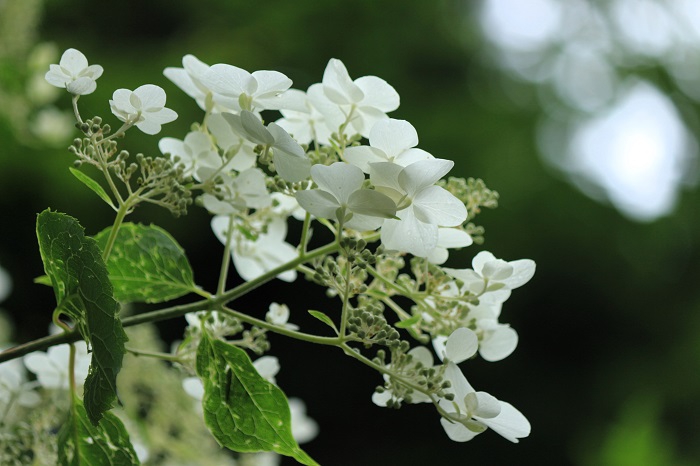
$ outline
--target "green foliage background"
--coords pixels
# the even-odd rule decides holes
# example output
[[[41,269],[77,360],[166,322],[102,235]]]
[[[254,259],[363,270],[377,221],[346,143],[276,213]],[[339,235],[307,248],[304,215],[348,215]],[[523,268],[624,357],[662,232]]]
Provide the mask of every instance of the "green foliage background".
[[[533,435],[515,446],[489,432],[464,445],[448,441],[431,406],[408,406],[397,412],[375,408],[369,397],[381,378],[337,354],[328,354],[308,345],[274,338],[272,351],[283,364],[278,382],[288,394],[306,399],[309,413],[322,426],[319,438],[303,448],[323,465],[444,464],[452,460],[473,464],[677,465],[700,463],[700,401],[700,223],[697,191],[684,193],[674,213],[647,225],[629,221],[614,210],[585,197],[543,165],[534,146],[534,126],[543,111],[532,88],[512,80],[490,66],[472,2],[451,0],[265,1],[222,0],[89,2],[81,0],[46,0],[39,29],[1,38],[6,48],[19,51],[3,57],[0,84],[9,92],[24,63],[23,53],[36,39],[56,42],[61,50],[72,46],[106,69],[95,93],[80,100],[84,114],[112,118],[107,104],[114,90],[153,82],[168,92],[168,105],[181,115],[158,136],[183,137],[191,123],[202,116],[196,105],[161,74],[166,66],[179,66],[183,55],[190,52],[207,63],[230,63],[248,70],[275,69],[287,74],[301,90],[320,80],[328,58],[342,58],[352,76],[378,75],[394,86],[402,97],[401,107],[390,116],[408,120],[417,128],[421,147],[436,156],[456,160],[455,175],[480,177],[501,194],[500,208],[480,216],[487,233],[484,247],[473,246],[452,257],[448,265],[463,268],[482,247],[505,259],[533,258],[537,263],[537,276],[507,302],[501,319],[512,324],[521,336],[515,354],[498,364],[474,361],[465,368],[472,384],[516,405],[532,421]],[[66,150],[30,147],[17,136],[15,121],[0,119],[0,263],[14,277],[15,290],[3,306],[14,315],[17,342],[43,336],[52,312],[51,290],[31,283],[43,271],[34,233],[35,215],[47,207],[76,216],[91,236],[111,223],[113,213],[67,171],[73,159]],[[130,220],[155,223],[172,233],[187,252],[200,284],[213,288],[221,248],[208,227],[208,215],[195,208],[182,220],[145,207]],[[324,328],[304,311],[323,307],[307,302],[302,282],[254,295],[242,303],[263,315],[269,298],[292,301],[293,322]],[[133,150],[156,156],[158,141],[131,130],[124,144]],[[178,338],[183,322],[159,327],[165,339]],[[30,9],[39,2],[16,0]],[[67,94],[58,104],[69,108]],[[507,96],[517,93],[519,104]],[[665,81],[662,88],[675,92]]]

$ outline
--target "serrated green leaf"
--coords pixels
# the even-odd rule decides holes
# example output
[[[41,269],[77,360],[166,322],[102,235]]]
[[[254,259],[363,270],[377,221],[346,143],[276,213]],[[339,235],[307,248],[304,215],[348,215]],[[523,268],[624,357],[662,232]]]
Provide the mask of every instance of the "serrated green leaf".
[[[402,321],[395,323],[395,327],[400,328],[406,329],[411,327],[419,321],[421,317],[418,313],[415,315]]]
[[[286,456],[290,456],[305,465],[314,465],[318,464],[299,447],[291,432],[291,418],[288,401],[283,392],[275,385],[269,382],[259,375],[245,351],[223,341],[212,339],[204,334],[198,347],[196,365],[197,373],[203,380],[205,392],[202,404],[206,425],[220,444],[234,451],[243,452],[273,451]]]
[[[111,413],[107,412],[98,426],[93,426],[89,421],[84,405],[78,398],[74,396],[74,403],[67,419],[58,434],[58,465],[63,466],[139,466],[140,462],[131,444],[128,433],[120,420]]]
[[[130,223],[123,223],[120,228],[112,250],[107,262],[110,279],[114,287],[114,294],[117,301],[158,303],[170,300],[198,290],[194,282],[193,273],[183,249],[168,232],[154,225],[148,226]],[[103,249],[111,231],[111,226],[94,237]]]
[[[44,268],[51,281],[59,309],[74,320],[82,336],[92,347],[92,357],[88,375],[84,387],[85,408],[92,423],[96,425],[104,413],[112,407],[116,398],[116,377],[121,368],[125,352],[124,343],[128,340],[118,316],[119,304],[114,300],[112,287],[97,241],[84,235],[84,230],[77,220],[67,215],[46,210],[37,217],[37,234]]]
[[[338,330],[331,318],[323,312],[315,310],[308,310],[309,314],[324,323],[331,327],[338,334]]]
[[[112,201],[100,184],[84,173],[77,169],[70,167],[69,170],[77,179],[94,192],[109,205],[115,210],[117,210]]]

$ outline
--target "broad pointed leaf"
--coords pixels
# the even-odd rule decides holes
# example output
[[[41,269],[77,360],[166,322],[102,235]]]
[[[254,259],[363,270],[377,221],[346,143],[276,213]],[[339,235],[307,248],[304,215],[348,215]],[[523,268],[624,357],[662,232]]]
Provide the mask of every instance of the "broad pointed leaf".
[[[44,268],[51,281],[59,308],[75,321],[83,337],[92,346],[92,358],[84,389],[85,407],[91,422],[96,426],[105,411],[111,409],[116,398],[116,377],[121,368],[127,338],[118,315],[119,305],[114,298],[106,267],[102,259],[100,248],[95,240],[84,235],[84,230],[77,220],[64,214],[46,210],[37,217],[37,234]]]
[[[288,401],[280,389],[259,375],[245,351],[223,341],[212,339],[204,334],[197,351],[197,372],[204,384],[203,410],[206,424],[214,436],[221,445],[238,452],[274,451],[282,455],[289,456],[306,465],[318,465],[315,461],[299,447],[291,432],[291,418]]]
[[[117,301],[130,302],[143,302],[154,303],[167,301],[198,290],[193,278],[193,272],[182,248],[165,230],[153,225],[148,226],[130,223],[121,224],[111,253],[107,260],[110,279],[114,287],[114,294]],[[111,230],[111,226],[94,237],[103,249],[106,244]]]
[[[111,413],[105,413],[104,417],[98,426],[93,426],[89,421],[87,413],[81,401],[75,396],[69,416],[59,432],[58,437],[58,464],[62,466],[139,466],[140,462],[130,442],[129,435],[121,421]]]

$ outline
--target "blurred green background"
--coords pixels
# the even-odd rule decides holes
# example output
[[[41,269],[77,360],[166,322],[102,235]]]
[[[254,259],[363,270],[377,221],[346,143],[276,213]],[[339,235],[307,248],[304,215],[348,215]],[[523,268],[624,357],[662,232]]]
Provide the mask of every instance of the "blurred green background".
[[[166,66],[181,66],[181,57],[189,52],[207,63],[230,63],[248,70],[273,69],[287,74],[299,90],[319,81],[329,58],[342,59],[353,78],[376,74],[394,86],[403,100],[391,117],[409,120],[418,130],[421,147],[437,157],[454,159],[456,176],[479,177],[501,194],[500,206],[476,219],[486,228],[486,242],[452,255],[448,266],[467,267],[475,253],[484,248],[505,259],[533,258],[537,264],[536,277],[507,301],[501,319],[519,331],[520,343],[515,353],[497,364],[476,360],[463,367],[473,385],[517,406],[532,422],[532,435],[515,446],[490,431],[463,445],[448,441],[431,406],[407,406],[395,412],[373,406],[369,397],[381,377],[335,353],[274,337],[272,351],[282,362],[278,383],[290,395],[303,398],[322,433],[304,449],[324,465],[432,464],[671,465],[700,464],[700,219],[695,152],[699,128],[700,13],[691,1],[622,0],[606,2],[424,0],[282,1],[255,2],[234,0],[89,2],[80,0],[0,0],[0,263],[12,276],[15,290],[3,306],[15,319],[17,342],[45,335],[52,308],[52,293],[31,281],[43,272],[34,234],[35,215],[48,207],[77,217],[91,235],[112,223],[111,211],[67,172],[73,160],[59,134],[52,143],[38,116],[52,98],[38,99],[27,86],[39,41],[56,43],[58,53],[72,46],[106,69],[95,93],[81,99],[83,117],[95,114],[111,120],[108,103],[114,89],[156,83],[168,92],[168,105],[181,115],[158,135],[182,138],[201,113],[194,103],[161,74]],[[208,216],[196,208],[184,219],[144,207],[131,221],[151,221],[168,229],[187,250],[200,283],[213,288],[221,248],[208,227]],[[155,156],[158,140],[130,131],[124,147]],[[306,286],[302,282],[276,286],[274,300],[303,300]],[[267,308],[270,292],[247,297],[241,306]],[[160,326],[164,339],[177,339],[185,323]],[[638,89],[646,90],[650,108],[631,105]],[[60,94],[55,106],[69,110],[69,96]]]

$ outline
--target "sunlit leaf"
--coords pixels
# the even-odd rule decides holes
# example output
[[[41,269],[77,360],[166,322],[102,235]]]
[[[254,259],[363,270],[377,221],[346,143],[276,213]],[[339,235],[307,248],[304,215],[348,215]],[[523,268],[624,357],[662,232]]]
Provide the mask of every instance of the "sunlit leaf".
[[[107,261],[110,279],[114,287],[114,294],[117,301],[130,302],[143,302],[154,303],[167,301],[198,290],[193,278],[193,272],[182,248],[168,232],[154,225],[143,225],[124,222],[120,227],[113,247]],[[94,237],[103,249],[106,244],[111,230],[111,226]]]

